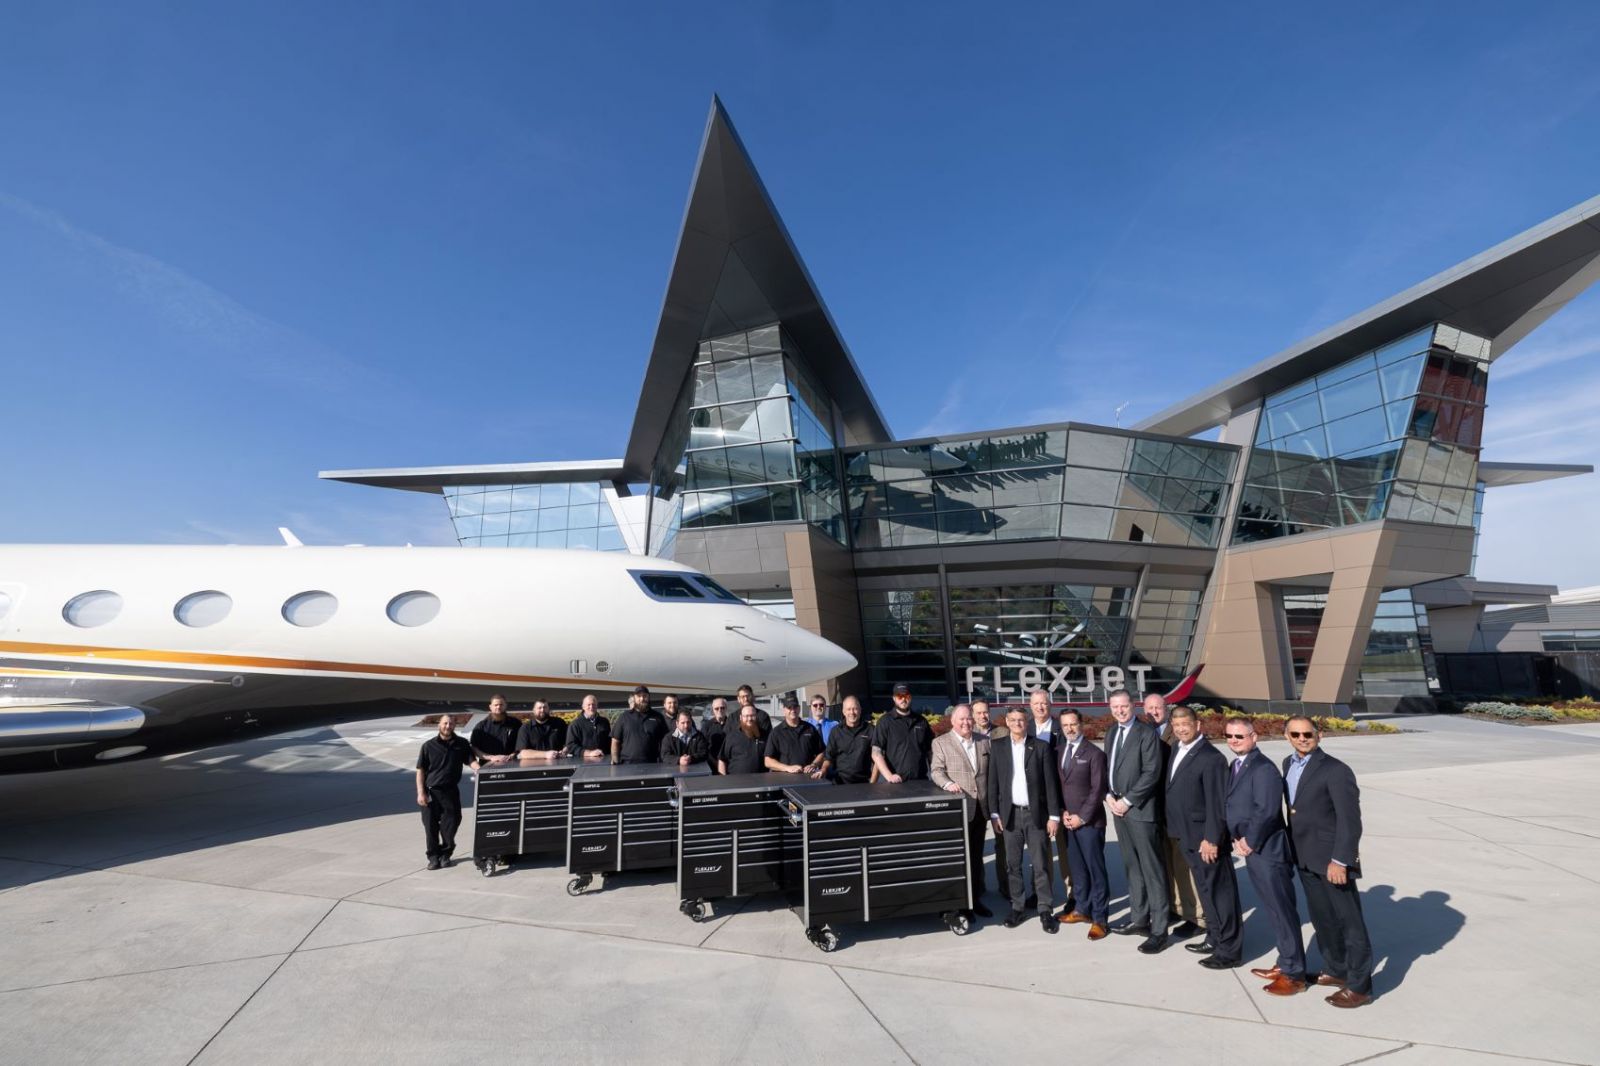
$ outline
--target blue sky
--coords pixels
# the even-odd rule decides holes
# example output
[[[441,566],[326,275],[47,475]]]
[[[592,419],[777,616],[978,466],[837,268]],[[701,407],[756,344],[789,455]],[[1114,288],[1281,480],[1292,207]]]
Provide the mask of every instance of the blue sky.
[[[1600,191],[1600,21],[1589,4],[1345,4],[1318,14],[1276,5],[767,4],[8,4],[0,58],[0,400],[5,410],[0,541],[270,542],[286,523],[309,542],[448,543],[450,529],[436,498],[317,482],[318,469],[615,456],[627,438],[709,99],[719,92],[896,433],[978,429],[1056,419],[1130,423]],[[1507,355],[1491,377],[1487,458],[1595,463],[1600,451],[1600,302],[1591,293]],[[1600,481],[1594,477],[1491,493],[1479,575],[1573,586],[1600,583],[1588,542],[1600,516]]]

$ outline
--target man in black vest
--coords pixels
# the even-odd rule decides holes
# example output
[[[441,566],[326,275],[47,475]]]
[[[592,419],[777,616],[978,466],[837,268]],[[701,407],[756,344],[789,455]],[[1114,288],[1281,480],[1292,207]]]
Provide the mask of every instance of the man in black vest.
[[[462,813],[459,783],[463,767],[478,768],[479,764],[469,743],[455,734],[453,718],[448,713],[440,716],[437,735],[423,744],[416,765],[416,801],[422,812],[429,871],[451,865],[456,833],[461,821]]]

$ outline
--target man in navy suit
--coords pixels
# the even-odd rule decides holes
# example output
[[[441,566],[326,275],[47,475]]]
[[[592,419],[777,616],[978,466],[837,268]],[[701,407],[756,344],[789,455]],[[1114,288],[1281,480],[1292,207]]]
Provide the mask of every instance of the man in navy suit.
[[[1266,756],[1257,749],[1257,737],[1251,720],[1234,716],[1225,722],[1225,740],[1234,757],[1230,767],[1226,809],[1227,826],[1233,838],[1233,854],[1243,858],[1249,879],[1272,925],[1277,945],[1277,959],[1271,968],[1252,968],[1251,973],[1270,982],[1263,990],[1273,995],[1286,996],[1302,992],[1306,986],[1304,947],[1294,888],[1294,863],[1282,811],[1284,780]]]
[[[1107,761],[1107,805],[1112,815],[1126,874],[1129,906],[1129,921],[1111,931],[1122,934],[1146,936],[1138,950],[1146,954],[1158,954],[1169,945],[1170,910],[1162,835],[1165,831],[1160,818],[1164,763],[1160,753],[1161,743],[1152,727],[1133,718],[1131,694],[1119,688],[1108,695],[1107,704],[1114,721],[1103,740]]]
[[[1202,734],[1193,711],[1183,705],[1172,709],[1170,716],[1175,742],[1164,786],[1166,833],[1181,844],[1185,861],[1194,874],[1197,889],[1208,920],[1206,939],[1211,952],[1199,962],[1204,968],[1221,970],[1238,966],[1242,960],[1241,916],[1225,814],[1227,775],[1226,760]]]
[[[1060,919],[1070,924],[1089,923],[1088,940],[1102,940],[1108,932],[1108,881],[1104,855],[1106,778],[1106,758],[1103,752],[1081,733],[1081,713],[1071,707],[1060,714],[1061,737],[1056,760],[1062,793],[1064,849],[1071,872],[1071,883],[1076,886],[1075,905],[1064,912]]]
[[[1370,1002],[1373,953],[1361,908],[1356,881],[1360,877],[1359,846],[1362,829],[1357,782],[1350,767],[1320,749],[1320,732],[1306,715],[1289,718],[1285,728],[1294,752],[1283,764],[1288,804],[1288,826],[1311,919],[1325,968],[1317,983],[1338,988],[1326,1001],[1339,1008],[1355,1008]]]
[[[1006,847],[1011,911],[1004,924],[1011,929],[1025,922],[1023,873],[1024,849],[1032,854],[1034,884],[1041,925],[1048,934],[1057,932],[1059,924],[1051,908],[1051,843],[1058,834],[1062,813],[1059,783],[1048,745],[1027,734],[1027,715],[1018,707],[1007,714],[1008,738],[990,742],[988,782],[988,806],[998,837]]]

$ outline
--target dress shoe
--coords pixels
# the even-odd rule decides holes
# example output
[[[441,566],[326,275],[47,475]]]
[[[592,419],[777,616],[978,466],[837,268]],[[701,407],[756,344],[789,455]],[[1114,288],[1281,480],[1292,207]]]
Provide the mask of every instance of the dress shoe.
[[[1335,977],[1329,974],[1322,974],[1316,977],[1315,982],[1317,985],[1342,989],[1346,987],[1346,981],[1341,978]]]
[[[1091,941],[1097,941],[1105,938],[1108,934],[1106,927],[1098,923],[1094,923],[1088,932],[1087,939]]]
[[[1343,988],[1327,997],[1327,1002],[1336,1007],[1349,1009],[1362,1006],[1370,1002],[1373,997],[1369,994],[1358,993],[1347,988]]]
[[[1026,921],[1026,916],[1024,912],[1018,911],[1012,911],[1003,922],[1004,927],[1009,929],[1018,927]]]
[[[1072,912],[1076,910],[1076,898],[1070,891],[1062,909],[1063,914]]]
[[[1145,924],[1135,924],[1130,923],[1112,927],[1110,931],[1122,935],[1129,935],[1150,936],[1152,931],[1149,925]]]
[[[1063,912],[1059,917],[1060,921],[1069,924],[1091,923],[1092,919],[1088,916],[1075,911]]]
[[[1040,915],[1040,924],[1046,934],[1055,934],[1058,932],[1060,923],[1054,916],[1049,913],[1044,913]]]
[[[1199,965],[1205,968],[1213,970],[1222,970],[1236,968],[1241,964],[1241,960],[1227,960],[1213,954],[1199,961]]]
[[[1270,968],[1252,968],[1249,972],[1255,977],[1267,980],[1273,980],[1280,976],[1281,970],[1277,965]]]
[[[1138,951],[1144,954],[1153,955],[1160,953],[1168,946],[1168,936],[1164,933],[1152,935],[1138,946]]]
[[[441,861],[436,857],[428,859],[427,870],[437,870],[441,868]]]
[[[1172,929],[1169,935],[1174,939],[1187,939],[1203,931],[1194,921],[1185,920]]]
[[[1191,952],[1199,954],[1209,955],[1214,953],[1214,945],[1208,940],[1197,943],[1184,944],[1185,949]]]
[[[985,905],[981,903],[975,903],[972,909],[973,913],[981,917],[988,918],[993,917],[993,911]]]
[[[1027,894],[1023,907],[1024,911],[1037,909],[1037,896],[1034,894]]]
[[[1268,984],[1264,987],[1264,991],[1270,994],[1278,996],[1288,996],[1298,994],[1307,988],[1306,981],[1289,977],[1280,973]]]

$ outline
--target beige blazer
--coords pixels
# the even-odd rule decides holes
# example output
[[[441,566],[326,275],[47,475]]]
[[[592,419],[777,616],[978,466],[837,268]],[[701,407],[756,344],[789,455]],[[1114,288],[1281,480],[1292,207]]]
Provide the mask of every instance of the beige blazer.
[[[941,789],[953,781],[976,805],[980,815],[986,822],[989,817],[987,805],[990,739],[977,732],[973,734],[976,757],[976,772],[962,749],[960,739],[952,732],[947,732],[933,740],[930,777],[933,783]]]

